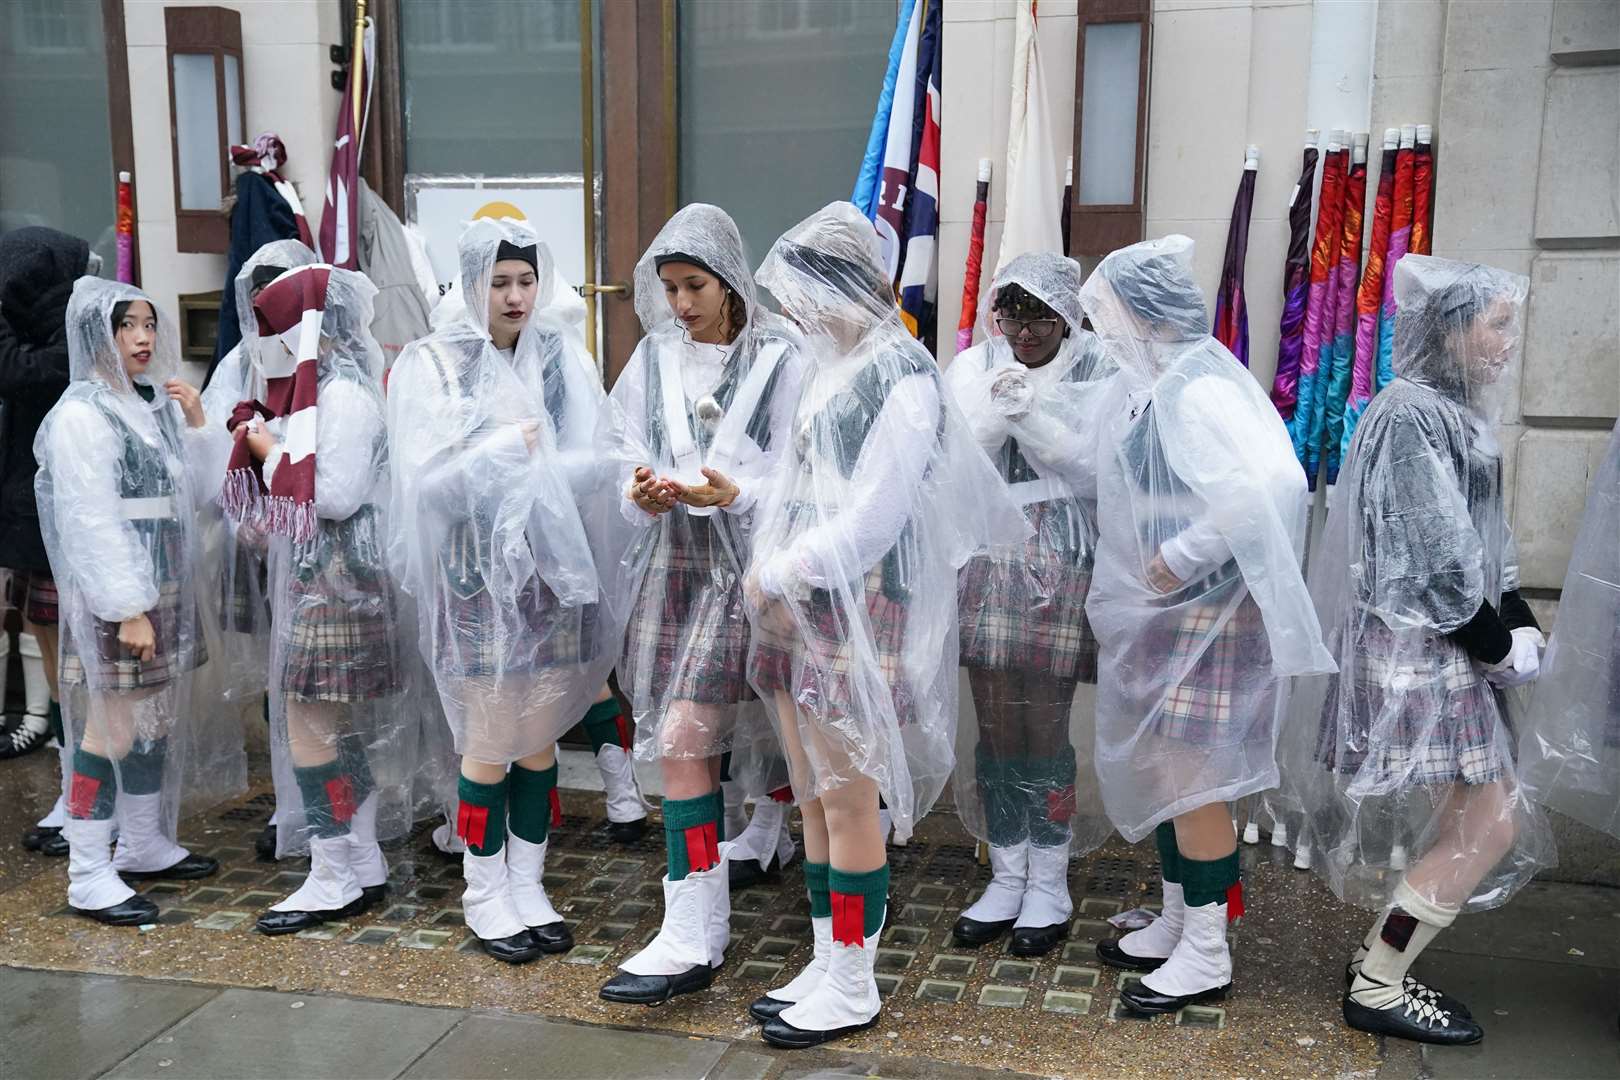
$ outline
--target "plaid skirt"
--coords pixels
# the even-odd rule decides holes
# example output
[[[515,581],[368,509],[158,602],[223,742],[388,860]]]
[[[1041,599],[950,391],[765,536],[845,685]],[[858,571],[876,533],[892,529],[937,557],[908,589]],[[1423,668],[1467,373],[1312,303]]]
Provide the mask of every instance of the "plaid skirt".
[[[1501,779],[1505,764],[1503,754],[1512,752],[1506,711],[1480,668],[1454,640],[1438,635],[1428,638],[1420,655],[1392,662],[1390,657],[1398,651],[1395,634],[1376,616],[1367,616],[1355,646],[1354,672],[1349,686],[1340,674],[1332,676],[1320,719],[1319,748],[1324,765],[1344,773],[1358,773],[1381,788],[1401,779],[1417,784],[1444,784],[1459,780],[1476,785]],[[1370,747],[1369,724],[1377,717],[1379,744]],[[1341,719],[1350,729],[1341,731]]]
[[[513,608],[498,611],[493,596],[486,587],[467,597],[448,590],[443,601],[436,605],[434,636],[435,669],[442,675],[457,677],[489,677],[580,664],[592,659],[597,613],[597,606],[565,607],[543,581],[535,577],[524,585]]]
[[[220,607],[219,621],[221,629],[227,632],[250,634],[268,623],[269,611],[267,596],[267,577],[262,536],[251,532],[247,526],[238,526],[236,538],[219,579]]]
[[[712,705],[731,705],[753,696],[744,676],[751,634],[740,577],[714,518],[682,515],[646,538],[653,549],[627,624],[618,678],[634,700],[666,703],[673,700]]]
[[[154,630],[155,650],[152,660],[142,661],[118,641],[120,623],[93,619],[94,654],[87,659],[75,638],[71,620],[62,626],[60,682],[65,685],[85,685],[98,692],[124,692],[161,687],[208,661],[207,649],[195,605],[184,611],[182,585],[177,581],[161,585],[156,606],[146,614]]]
[[[1186,605],[1179,618],[1158,620],[1138,644],[1141,653],[1155,664],[1168,663],[1168,671],[1186,673],[1163,693],[1153,730],[1159,735],[1203,746],[1226,742],[1233,722],[1251,723],[1250,707],[1276,680],[1271,673],[1269,641],[1260,608],[1247,593],[1223,625],[1215,627],[1227,609],[1227,604]]]
[[[850,676],[856,660],[848,614],[828,590],[814,589],[802,609],[802,637],[789,638],[762,631],[749,658],[749,677],[760,693],[793,693],[799,709],[813,718],[830,720],[845,714],[856,697]],[[909,610],[906,603],[892,599],[884,592],[882,562],[865,576],[864,602],[865,618],[879,673],[887,684],[899,723],[903,726],[913,719],[917,705],[905,680],[902,661]]]
[[[1048,504],[1037,504],[1025,510],[1037,532],[1026,543],[1021,557],[1010,559],[981,555],[973,557],[961,570],[958,581],[960,662],[963,666],[1000,671],[1016,671],[1095,683],[1098,645],[1083,608],[1091,580],[1090,568],[1054,552],[1048,542],[1043,543],[1039,520]]]
[[[20,590],[23,594],[23,614],[28,622],[42,626],[55,625],[59,620],[59,598],[53,578],[49,572],[36,571],[25,575],[25,586]]]
[[[402,663],[396,601],[386,573],[376,565],[360,565],[353,546],[344,540],[346,530],[334,530],[319,542],[309,562],[290,571],[284,612],[278,617],[277,654],[280,661],[279,684],[282,691],[302,701],[366,702],[391,695],[400,689]]]

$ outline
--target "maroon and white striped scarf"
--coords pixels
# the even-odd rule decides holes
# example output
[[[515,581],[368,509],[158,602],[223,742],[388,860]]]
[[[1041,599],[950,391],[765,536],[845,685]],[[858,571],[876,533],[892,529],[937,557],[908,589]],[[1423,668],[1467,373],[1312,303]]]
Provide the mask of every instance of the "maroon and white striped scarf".
[[[250,144],[232,144],[229,149],[231,161],[237,166],[250,169],[265,176],[288,204],[294,216],[299,235],[298,239],[306,246],[313,248],[313,238],[298,195],[292,184],[279,171],[288,159],[284,143],[275,132],[263,132]]]
[[[227,424],[236,437],[226,473],[221,502],[237,522],[252,518],[268,531],[305,541],[314,535],[317,422],[318,353],[329,278],[333,268],[326,264],[311,264],[291,270],[266,287],[253,301],[261,337],[279,337],[291,354],[256,360],[266,381],[266,400],[239,402]],[[261,468],[246,444],[246,422],[256,414],[268,420],[285,417],[282,458],[266,491]]]

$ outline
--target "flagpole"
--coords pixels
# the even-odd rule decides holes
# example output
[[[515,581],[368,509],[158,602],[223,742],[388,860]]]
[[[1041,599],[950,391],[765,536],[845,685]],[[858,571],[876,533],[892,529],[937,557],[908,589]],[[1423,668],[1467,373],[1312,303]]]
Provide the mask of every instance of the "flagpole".
[[[361,119],[363,83],[365,22],[366,18],[367,0],[356,0],[355,6],[356,14],[353,36],[353,53],[351,65],[351,85],[352,119],[355,139],[359,139],[361,134]]]

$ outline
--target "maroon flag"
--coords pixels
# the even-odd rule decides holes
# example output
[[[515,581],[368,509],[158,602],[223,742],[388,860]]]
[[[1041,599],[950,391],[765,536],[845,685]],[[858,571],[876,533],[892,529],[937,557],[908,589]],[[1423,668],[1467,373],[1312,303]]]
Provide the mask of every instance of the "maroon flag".
[[[365,18],[363,32],[356,44],[350,75],[339,113],[320,226],[318,251],[323,261],[344,269],[358,269],[358,190],[360,149],[369,105],[375,49],[375,30],[373,20]]]

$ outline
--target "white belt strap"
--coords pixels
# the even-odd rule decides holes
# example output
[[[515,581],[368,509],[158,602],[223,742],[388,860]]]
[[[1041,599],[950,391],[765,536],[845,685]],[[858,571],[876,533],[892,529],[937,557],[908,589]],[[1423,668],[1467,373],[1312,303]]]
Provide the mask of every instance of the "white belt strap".
[[[1072,490],[1068,484],[1056,478],[1041,478],[1033,480],[1009,484],[1009,490],[1014,500],[1023,506],[1072,496]]]
[[[120,498],[120,516],[125,520],[144,520],[165,519],[174,518],[174,505],[172,497],[165,496]]]

